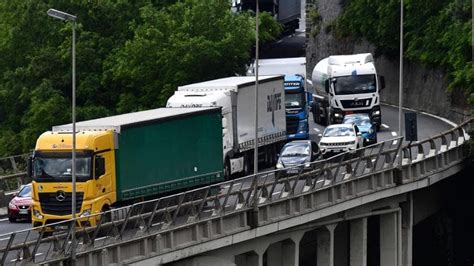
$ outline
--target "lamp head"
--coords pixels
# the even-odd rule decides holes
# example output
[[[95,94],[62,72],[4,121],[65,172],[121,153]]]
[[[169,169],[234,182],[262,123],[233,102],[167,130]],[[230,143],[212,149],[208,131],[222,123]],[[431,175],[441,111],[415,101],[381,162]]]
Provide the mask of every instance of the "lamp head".
[[[54,18],[59,19],[65,21],[76,21],[77,17],[77,16],[72,15],[58,10],[53,9],[49,9],[47,12],[48,15]]]

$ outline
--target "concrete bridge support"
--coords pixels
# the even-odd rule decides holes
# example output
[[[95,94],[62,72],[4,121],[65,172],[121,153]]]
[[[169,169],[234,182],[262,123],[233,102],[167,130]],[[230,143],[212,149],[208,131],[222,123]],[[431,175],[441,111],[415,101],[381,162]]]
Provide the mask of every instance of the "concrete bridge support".
[[[309,224],[289,230],[283,230],[277,233],[253,239],[206,253],[203,257],[195,257],[171,265],[212,265],[212,257],[217,261],[215,265],[238,266],[339,266],[347,265],[354,266],[380,265],[411,266],[411,245],[413,204],[409,201],[413,198],[406,196],[401,196],[385,200],[372,205],[355,209],[342,215],[333,216],[317,223]]]
[[[398,217],[397,213],[390,213],[388,214],[380,215],[380,265],[393,266],[398,266],[399,257],[400,251],[398,247],[398,242],[402,240],[399,238],[399,234]]]
[[[349,237],[350,241],[350,261],[349,266],[367,266],[367,218],[363,218],[350,221],[350,233]]]

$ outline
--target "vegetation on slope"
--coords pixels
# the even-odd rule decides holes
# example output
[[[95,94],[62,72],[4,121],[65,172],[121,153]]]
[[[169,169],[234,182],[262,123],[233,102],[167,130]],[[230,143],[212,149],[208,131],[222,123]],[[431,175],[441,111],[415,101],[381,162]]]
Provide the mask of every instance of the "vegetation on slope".
[[[47,16],[46,11],[53,8],[77,15],[76,59],[77,63],[77,121],[104,116],[159,107],[164,105],[166,100],[179,85],[243,73],[245,65],[251,58],[251,52],[255,42],[254,19],[250,13],[233,14],[230,10],[230,1],[175,0],[99,1],[68,1],[48,0],[0,1],[0,155],[18,154],[32,149],[39,134],[58,124],[69,123],[71,119],[71,23],[65,23]],[[279,36],[281,29],[269,14],[261,14],[261,35],[265,41],[270,41]]]

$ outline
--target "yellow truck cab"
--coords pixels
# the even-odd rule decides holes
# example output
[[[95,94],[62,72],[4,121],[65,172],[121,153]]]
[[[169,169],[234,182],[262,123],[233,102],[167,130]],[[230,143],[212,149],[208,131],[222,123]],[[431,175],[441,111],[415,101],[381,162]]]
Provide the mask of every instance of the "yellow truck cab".
[[[49,132],[44,133],[38,138],[34,154],[33,167],[33,202],[32,221],[34,227],[72,218],[72,185],[71,181],[72,175],[71,169],[72,165],[72,132]],[[76,137],[76,216],[80,217],[104,211],[116,201],[115,180],[115,168],[111,165],[105,166],[105,162],[114,163],[114,133],[111,129],[102,131],[77,131]],[[83,221],[88,225],[88,221]]]

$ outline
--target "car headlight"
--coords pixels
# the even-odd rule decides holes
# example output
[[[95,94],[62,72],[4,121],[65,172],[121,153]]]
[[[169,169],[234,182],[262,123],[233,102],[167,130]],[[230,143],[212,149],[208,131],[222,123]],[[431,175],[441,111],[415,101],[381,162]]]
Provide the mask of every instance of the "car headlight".
[[[9,201],[8,207],[11,209],[17,209],[17,206],[14,204],[10,202]]]
[[[282,165],[281,161],[278,161],[276,165],[277,170],[278,169],[280,169],[284,168],[283,163]]]
[[[41,211],[39,211],[35,209],[34,208],[33,213],[36,218],[41,220],[42,218],[43,220],[43,217],[40,212]]]
[[[91,214],[91,209],[86,209],[86,211],[85,209],[83,213],[82,211],[82,214],[78,217],[84,217],[92,215]]]
[[[319,146],[326,146],[327,144],[328,143],[321,142],[320,141]]]
[[[368,132],[370,133],[368,134],[373,134],[374,132],[374,131],[371,127]]]
[[[340,117],[343,116],[339,113],[334,113],[334,116],[336,117]]]
[[[374,115],[380,115],[380,110],[377,110],[372,113]]]
[[[310,162],[306,162],[304,165],[305,168],[307,168],[311,166],[311,163]]]
[[[348,145],[354,145],[355,143],[355,141],[352,141],[348,142]]]

